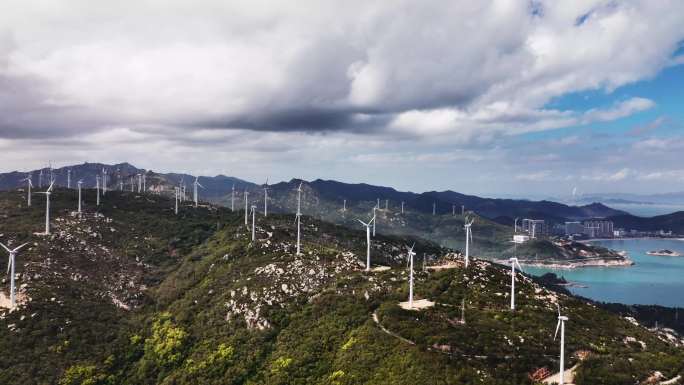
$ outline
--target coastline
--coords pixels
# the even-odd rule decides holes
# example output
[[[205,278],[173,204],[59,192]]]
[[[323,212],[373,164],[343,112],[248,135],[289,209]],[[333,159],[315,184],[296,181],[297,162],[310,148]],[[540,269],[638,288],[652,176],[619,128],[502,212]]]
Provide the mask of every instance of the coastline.
[[[521,265],[542,268],[564,270],[587,267],[623,267],[632,266],[636,263],[625,256],[624,259],[618,260],[595,259],[591,260],[558,261],[539,262],[519,260]]]

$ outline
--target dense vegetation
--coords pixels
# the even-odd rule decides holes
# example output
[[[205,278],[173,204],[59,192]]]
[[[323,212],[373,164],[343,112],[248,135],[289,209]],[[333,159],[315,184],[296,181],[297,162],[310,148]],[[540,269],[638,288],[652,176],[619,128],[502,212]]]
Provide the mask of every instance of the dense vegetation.
[[[94,191],[86,192],[87,212],[81,220],[72,211],[76,208],[75,192],[58,189],[53,196],[53,235],[32,235],[43,230],[44,198],[34,200],[33,208],[27,208],[22,192],[0,193],[0,240],[33,243],[17,257],[18,283],[30,300],[0,318],[0,350],[7,352],[0,361],[0,384],[530,384],[528,373],[539,367],[557,368],[558,343],[553,341],[557,302],[570,318],[567,330],[568,363],[579,362],[573,353],[584,349],[592,353],[577,370],[577,384],[637,383],[658,370],[668,378],[684,372],[684,351],[661,336],[586,301],[544,288],[524,275],[518,275],[518,311],[508,311],[510,275],[507,267],[477,260],[466,270],[457,255],[428,241],[380,235],[372,240],[372,265],[390,267],[365,273],[365,233],[304,216],[303,223],[303,256],[294,255],[296,230],[290,215],[257,216],[256,241],[251,241],[250,227],[244,225],[244,213],[203,205],[196,209],[184,203],[178,216],[173,214],[173,201],[155,195],[109,192],[99,208],[93,207]],[[416,242],[416,296],[437,302],[435,306],[421,311],[405,310],[397,305],[408,297],[405,244]],[[450,262],[449,269],[423,271],[423,259],[428,267]],[[466,323],[460,323],[462,310]]]

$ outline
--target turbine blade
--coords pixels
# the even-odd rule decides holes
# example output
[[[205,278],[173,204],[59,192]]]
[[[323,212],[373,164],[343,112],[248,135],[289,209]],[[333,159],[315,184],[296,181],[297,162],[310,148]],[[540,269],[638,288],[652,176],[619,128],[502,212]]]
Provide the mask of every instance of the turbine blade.
[[[556,340],[559,329],[562,321],[560,319],[557,324],[557,325],[554,336],[554,341]]]
[[[8,258],[7,270],[7,274],[9,275],[12,261],[11,256],[11,254]]]
[[[11,251],[7,246],[2,243],[0,243],[0,247],[1,245],[7,252],[11,252]]]
[[[25,243],[21,245],[14,249],[15,252],[19,251],[19,250],[29,244],[27,243]]]

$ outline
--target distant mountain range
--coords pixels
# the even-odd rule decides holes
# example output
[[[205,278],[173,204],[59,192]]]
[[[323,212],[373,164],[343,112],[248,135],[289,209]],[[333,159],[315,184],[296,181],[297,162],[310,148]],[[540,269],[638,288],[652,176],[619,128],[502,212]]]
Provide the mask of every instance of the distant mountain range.
[[[303,213],[333,222],[354,225],[355,218],[369,218],[372,209],[380,200],[379,225],[385,219],[385,231],[399,233],[419,231],[423,237],[458,247],[461,241],[443,242],[453,237],[461,238],[463,214],[471,213],[481,218],[480,224],[485,226],[480,235],[504,234],[508,237],[515,218],[543,219],[551,223],[562,223],[566,221],[605,218],[612,219],[617,227],[647,231],[664,229],[684,233],[684,212],[648,218],[634,216],[601,203],[592,202],[582,205],[570,205],[546,200],[536,201],[521,199],[486,198],[449,191],[431,191],[420,193],[398,191],[390,187],[376,186],[362,183],[354,184],[318,179],[310,182],[295,179],[268,186],[270,210],[274,212],[294,212],[296,208],[296,189],[302,182],[304,186],[302,207]],[[146,189],[172,195],[174,186],[185,185],[188,199],[191,199],[194,176],[180,173],[160,173],[135,167],[128,163],[109,165],[98,163],[85,163],[51,170],[46,168],[29,172],[13,172],[0,174],[0,189],[5,190],[26,186],[22,180],[31,175],[35,189],[39,186],[39,177],[42,171],[43,185],[47,185],[51,173],[58,186],[66,186],[68,170],[71,170],[72,188],[78,180],[83,180],[84,187],[94,187],[96,175],[106,169],[108,173],[108,185],[110,189],[124,189],[137,188],[137,174],[146,175]],[[236,209],[244,208],[244,191],[249,192],[249,203],[263,209],[263,185],[228,176],[219,175],[213,177],[199,176],[201,199],[228,206],[232,203]],[[394,215],[401,212],[401,201],[406,212],[416,216],[409,227]],[[434,221],[454,221],[445,225],[447,234],[443,236],[434,234]],[[630,193],[612,199],[632,200]],[[423,223],[424,229],[415,229],[416,223]],[[346,212],[342,211],[343,203],[346,199]],[[678,194],[664,194],[674,198]]]

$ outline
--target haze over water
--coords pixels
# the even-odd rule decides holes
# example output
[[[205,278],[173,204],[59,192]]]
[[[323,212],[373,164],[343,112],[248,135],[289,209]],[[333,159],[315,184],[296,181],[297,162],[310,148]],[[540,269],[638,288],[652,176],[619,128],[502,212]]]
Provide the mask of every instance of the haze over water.
[[[649,256],[645,253],[652,250],[669,249],[684,254],[684,241],[680,240],[654,239],[599,240],[593,243],[612,249],[627,251],[629,258],[635,261],[635,265],[628,267],[591,267],[572,269],[548,269],[525,267],[525,272],[538,275],[548,272],[553,272],[569,281],[588,287],[569,287],[570,292],[599,301],[632,304],[659,305],[673,307],[684,307],[684,256],[678,257]]]

